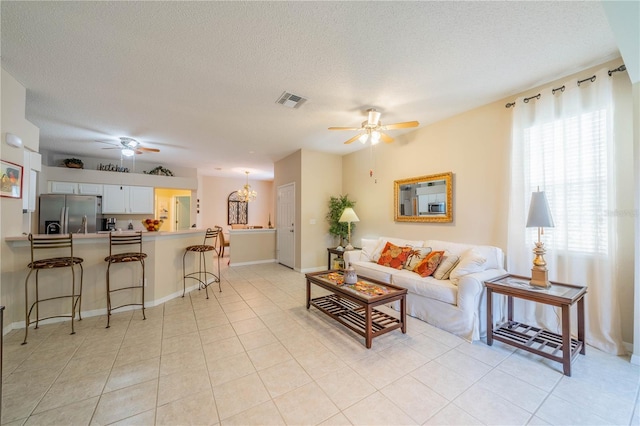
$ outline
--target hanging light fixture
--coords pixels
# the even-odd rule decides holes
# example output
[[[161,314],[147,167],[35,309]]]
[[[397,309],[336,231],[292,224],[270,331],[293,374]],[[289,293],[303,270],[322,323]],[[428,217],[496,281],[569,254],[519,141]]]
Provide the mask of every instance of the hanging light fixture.
[[[247,175],[246,179],[246,183],[242,188],[237,191],[238,196],[241,201],[246,202],[254,201],[255,200],[257,196],[257,192],[254,190],[252,190],[248,180],[249,171],[245,171],[246,175]]]
[[[135,151],[133,149],[129,148],[124,148],[121,150],[121,154],[126,157],[130,157],[135,155]]]

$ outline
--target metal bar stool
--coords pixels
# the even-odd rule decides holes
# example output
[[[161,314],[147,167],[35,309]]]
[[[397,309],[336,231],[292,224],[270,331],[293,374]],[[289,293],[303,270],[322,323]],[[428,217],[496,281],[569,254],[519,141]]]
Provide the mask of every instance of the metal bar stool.
[[[104,259],[107,263],[106,278],[107,300],[107,328],[110,328],[110,321],[111,311],[129,306],[142,306],[143,320],[146,320],[144,303],[145,297],[144,293],[145,275],[145,261],[147,254],[142,252],[142,231],[132,233],[124,233],[122,234],[110,233],[110,240],[109,255]],[[111,288],[110,277],[110,269],[113,264],[124,263],[139,262],[142,269],[142,279],[139,285],[133,283],[127,287]],[[112,306],[111,295],[113,293],[124,291],[125,290],[141,290],[141,303],[127,303],[117,306]],[[114,253],[114,247],[126,246],[129,245],[138,245],[138,251]]]
[[[224,257],[225,247],[230,247],[230,243],[229,241],[225,239],[224,234],[222,230],[222,227],[218,226],[214,227],[219,231],[220,249],[219,253],[218,254],[219,257]]]
[[[30,325],[35,323],[35,330],[39,325],[39,321],[54,318],[71,318],[71,334],[75,334],[74,321],[77,309],[79,321],[82,319],[80,310],[81,304],[82,283],[83,275],[82,258],[74,257],[73,252],[73,243],[72,234],[53,237],[49,236],[45,237],[35,237],[30,233],[28,237],[31,248],[31,262],[27,265],[29,271],[25,280],[25,336],[22,344],[27,344],[28,330]],[[53,269],[65,267],[70,268],[72,277],[72,293],[59,296],[55,296],[39,299],[39,274],[41,270]],[[39,304],[43,302],[65,298],[71,298],[71,314],[52,315],[44,318],[40,318],[39,313]],[[40,250],[51,250],[56,248],[60,251],[68,249],[69,255],[57,257],[38,259],[35,258],[36,252]],[[29,308],[29,279],[35,270],[35,300]],[[80,279],[79,288],[76,294],[76,285],[75,268],[76,264],[80,266]],[[36,321],[31,321],[30,317],[35,306]]]
[[[220,262],[218,252],[216,248],[218,236],[220,235],[220,230],[208,228],[205,234],[203,244],[199,245],[194,245],[186,247],[183,257],[183,297],[185,296],[186,290],[186,279],[188,278],[197,280],[199,284],[199,289],[205,289],[207,299],[209,298],[208,293],[208,286],[212,283],[218,282],[219,286],[219,290],[221,293],[220,266]],[[185,261],[186,255],[191,252],[199,253],[199,266],[197,271],[190,273],[186,273]],[[212,257],[217,260],[217,274],[206,270],[206,252],[212,251],[216,254]],[[214,278],[211,282],[208,281],[208,274]],[[212,244],[207,244],[207,240],[212,240]]]

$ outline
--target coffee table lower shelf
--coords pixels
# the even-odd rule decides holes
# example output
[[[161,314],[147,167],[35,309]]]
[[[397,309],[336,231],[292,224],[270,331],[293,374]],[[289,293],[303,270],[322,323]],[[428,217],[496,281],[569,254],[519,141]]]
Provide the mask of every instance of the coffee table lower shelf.
[[[342,324],[365,338],[367,337],[366,322],[366,308],[349,300],[334,294],[331,294],[326,296],[315,298],[310,301],[312,305]],[[375,337],[388,332],[402,327],[401,320],[378,310],[371,308],[371,315],[372,324],[371,329],[371,338]]]
[[[506,343],[558,362],[563,362],[563,336],[541,328],[514,321],[508,321],[493,330],[493,339]],[[570,358],[572,359],[578,354],[582,347],[583,343],[571,337],[570,342]]]

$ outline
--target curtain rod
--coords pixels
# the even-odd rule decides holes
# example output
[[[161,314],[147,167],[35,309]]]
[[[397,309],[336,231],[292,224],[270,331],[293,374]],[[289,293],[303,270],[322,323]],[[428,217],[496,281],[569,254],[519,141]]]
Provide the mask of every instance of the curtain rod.
[[[612,70],[608,70],[608,75],[611,77],[613,73],[617,72],[621,72],[626,70],[626,66],[623,64],[618,67]],[[579,86],[583,83],[588,81],[593,82],[596,80],[596,76],[594,75],[582,80],[577,80],[577,85]],[[532,99],[539,99],[541,95],[539,92],[539,94],[523,99],[524,103],[528,103]],[[560,86],[562,87],[551,89],[553,96],[557,91],[564,92],[566,86]],[[505,104],[505,108],[510,108],[515,106],[517,102],[513,101]]]

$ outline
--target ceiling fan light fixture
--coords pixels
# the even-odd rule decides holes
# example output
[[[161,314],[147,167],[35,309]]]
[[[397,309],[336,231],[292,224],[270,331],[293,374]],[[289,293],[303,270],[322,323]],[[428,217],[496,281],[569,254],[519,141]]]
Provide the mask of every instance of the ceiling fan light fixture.
[[[357,139],[363,144],[365,144],[367,141],[368,137],[368,133],[364,133]]]
[[[121,154],[126,157],[130,157],[135,155],[135,151],[133,149],[129,148],[124,148],[121,150]]]
[[[377,144],[380,140],[381,135],[380,132],[376,131],[372,131],[371,134],[371,141],[372,145],[373,145]]]
[[[372,108],[368,110],[368,124],[371,126],[378,126],[381,114],[381,113]]]

